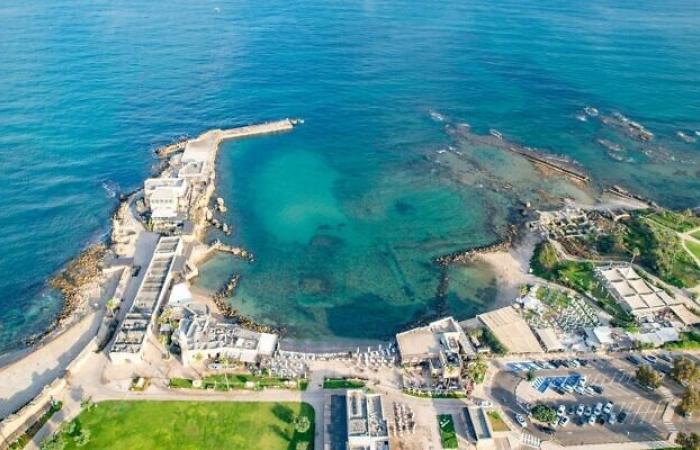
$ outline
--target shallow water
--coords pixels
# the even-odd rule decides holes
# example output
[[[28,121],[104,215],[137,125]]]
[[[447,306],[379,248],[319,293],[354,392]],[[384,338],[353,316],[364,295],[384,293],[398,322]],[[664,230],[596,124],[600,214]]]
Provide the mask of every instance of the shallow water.
[[[547,1],[443,1],[436,5],[405,2],[268,2],[266,6],[244,1],[170,2],[37,2],[3,2],[0,8],[0,163],[4,173],[0,189],[0,293],[0,351],[16,347],[23,337],[46,327],[60,307],[60,300],[47,293],[44,280],[87,244],[105,233],[115,201],[110,191],[137,188],[153,163],[150,149],[177,137],[213,128],[290,116],[303,117],[308,123],[288,135],[228,144],[219,167],[221,191],[232,207],[230,217],[238,240],[259,255],[254,266],[209,265],[208,271],[242,271],[239,308],[261,319],[282,320],[300,335],[377,336],[433,309],[436,270],[425,263],[432,254],[493,240],[502,230],[510,208],[521,196],[547,198],[550,190],[575,196],[587,196],[570,187],[542,178],[519,160],[456,143],[429,113],[435,110],[453,123],[468,121],[478,133],[495,127],[514,141],[574,157],[603,183],[618,183],[676,208],[699,205],[698,144],[684,144],[675,131],[700,129],[700,8],[696,1],[644,2],[594,0],[583,4]],[[646,155],[640,146],[595,120],[580,122],[575,117],[586,104],[608,113],[617,110],[649,127],[665,150]],[[456,295],[449,305],[454,314],[468,316],[488,301],[489,291],[475,289]],[[596,141],[602,137],[624,144],[629,161],[613,161]],[[441,165],[423,158],[451,144],[464,154]],[[463,285],[491,286],[487,276],[465,275]],[[512,166],[520,179],[515,193],[506,186]],[[202,282],[216,288],[220,281],[205,273]],[[525,188],[531,173],[541,186]]]

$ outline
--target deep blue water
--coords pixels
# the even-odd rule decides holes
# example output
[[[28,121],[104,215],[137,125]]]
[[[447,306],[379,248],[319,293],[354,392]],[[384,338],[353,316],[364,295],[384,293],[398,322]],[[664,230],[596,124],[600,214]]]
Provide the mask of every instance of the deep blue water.
[[[497,127],[514,140],[572,156],[584,164],[599,181],[620,183],[675,208],[700,204],[699,144],[685,144],[675,137],[676,130],[700,130],[700,7],[697,1],[676,0],[651,2],[594,0],[585,3],[541,0],[410,2],[406,1],[316,2],[165,2],[42,2],[31,0],[0,3],[0,210],[0,350],[13,349],[22,338],[47,326],[61,304],[45,290],[45,280],[81,249],[105,233],[115,202],[103,185],[125,191],[138,187],[153,165],[152,148],[184,134],[194,135],[206,129],[290,116],[307,119],[294,148],[311,152],[339,173],[340,181],[354,176],[361,184],[363,169],[371,171],[378,159],[392,169],[424,152],[451,142],[428,112],[437,111],[456,121],[466,121],[479,131]],[[632,150],[630,163],[610,160],[595,140],[610,134],[597,123],[580,123],[574,118],[584,105],[622,112],[649,127],[672,158],[654,161]],[[477,196],[464,192],[464,207],[487,211],[490,195]],[[481,230],[472,241],[486,240],[494,231]],[[234,180],[229,192],[239,192]]]

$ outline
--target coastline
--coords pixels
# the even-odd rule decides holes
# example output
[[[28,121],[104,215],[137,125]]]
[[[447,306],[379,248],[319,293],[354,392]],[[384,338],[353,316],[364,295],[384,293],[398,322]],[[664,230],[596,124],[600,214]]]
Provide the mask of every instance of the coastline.
[[[125,244],[115,237],[121,221],[139,222],[132,210],[134,201],[143,193],[143,187],[121,195],[110,216],[110,223],[101,239],[88,245],[75,257],[66,262],[59,270],[46,281],[47,285],[59,292],[63,303],[60,310],[47,328],[41,332],[27,337],[17,344],[18,348],[12,349],[0,354],[0,369],[9,367],[61,338],[83,320],[89,312],[80,315],[76,311],[86,308],[90,292],[95,289],[104,289],[109,280],[105,279],[106,269],[119,266],[120,253],[119,246]],[[283,119],[283,120],[223,129],[208,130],[192,139],[179,140],[173,143],[157,147],[153,153],[162,161],[151,173],[151,177],[160,177],[169,166],[172,157],[183,151],[187,143],[194,141],[206,142],[210,147],[213,163],[223,142],[235,139],[292,130],[295,125],[304,122],[298,119]],[[206,219],[205,211],[209,206],[215,187],[213,176],[206,189],[193,206],[193,210],[200,212],[193,217],[195,228],[194,235],[198,243],[204,244],[210,223]],[[72,267],[80,263],[83,256],[99,248],[105,249],[97,261],[96,273],[87,278],[77,279],[70,285],[63,283],[59,286],[53,286],[55,280],[66,279]],[[127,246],[134,246],[135,242],[129,242]],[[142,229],[144,224],[137,223]]]
[[[529,267],[522,251],[529,251],[530,256],[535,245],[514,240],[528,241],[528,237],[521,238],[521,231],[524,227],[525,219],[524,214],[511,219],[504,239],[489,245],[467,249],[437,258],[435,262],[439,265],[462,264],[474,260],[479,260],[487,264],[497,279],[499,288],[496,300],[488,308],[496,308],[511,301],[519,285],[531,279],[527,271]],[[221,144],[228,140],[290,130],[301,121],[286,119],[285,120],[228,129],[215,129],[207,131],[191,139],[180,140],[153,150],[161,162],[151,175],[158,178],[171,167],[172,158],[184,151],[188,143],[198,143],[208,148],[212,164],[215,163]],[[0,354],[0,368],[15,361],[62,333],[77,321],[73,313],[76,307],[64,294],[64,305],[54,322],[44,333],[28,338],[27,347]],[[211,203],[216,187],[214,170],[211,178],[190,207],[190,214],[194,228],[192,233],[196,244],[206,245],[209,227],[213,225]],[[117,243],[113,237],[116,222],[121,219],[125,212],[131,212],[133,200],[143,194],[143,187],[121,197],[112,216],[112,232],[101,242],[93,244],[68,263],[51,279],[63,276],[76,261],[93,248],[102,245],[106,247],[107,253],[114,252]],[[644,199],[614,186],[605,190],[596,204],[588,207],[605,207],[610,204],[632,208],[642,207]],[[478,136],[481,140],[512,151],[512,143],[493,136]],[[226,316],[243,322],[247,325],[255,327],[256,323],[232,309]],[[517,149],[518,155],[524,151],[543,159],[534,149],[522,147],[526,150]],[[75,290],[80,291],[95,280],[90,280],[82,285],[77,285]],[[478,135],[461,130],[461,134],[473,139]],[[214,302],[210,302],[220,315],[223,311]],[[72,292],[71,296],[82,297],[82,292]],[[212,296],[208,293],[199,292],[198,297]],[[564,162],[566,169],[575,165],[568,162]],[[551,157],[549,162],[562,163]],[[441,295],[439,286],[436,298]],[[577,176],[581,173],[572,172]]]

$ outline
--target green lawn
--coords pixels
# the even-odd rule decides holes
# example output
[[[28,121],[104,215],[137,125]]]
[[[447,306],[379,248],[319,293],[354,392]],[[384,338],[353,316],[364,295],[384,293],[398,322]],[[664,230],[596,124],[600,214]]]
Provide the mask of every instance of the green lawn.
[[[700,259],[700,245],[695,242],[690,240],[686,240],[686,246],[695,257]]]
[[[330,378],[325,378],[323,384],[323,389],[355,389],[364,387],[366,383],[364,380],[358,379],[331,378]]]
[[[487,414],[492,428],[494,432],[509,431],[508,427],[501,417],[498,411],[489,411]]]
[[[700,240],[700,230],[696,231],[690,235],[697,239]]]
[[[239,449],[281,450],[296,449],[297,442],[309,442],[309,449],[313,449],[314,423],[314,410],[308,403],[219,402],[150,401],[104,401],[83,411],[77,419],[78,430],[87,430],[90,436],[88,444],[82,448],[143,450],[158,449],[162,450]],[[311,425],[308,431],[300,433],[295,430],[294,419],[298,416],[307,416]],[[66,449],[78,449],[70,435],[62,434]]]
[[[451,414],[444,414],[442,415],[438,415],[438,420],[441,442],[443,449],[454,449],[458,448],[458,442],[455,429],[453,418]]]
[[[686,213],[669,211],[661,211],[663,212],[653,213],[647,216],[647,217],[655,222],[679,232],[686,232],[700,226],[700,218],[697,217],[690,213]]]

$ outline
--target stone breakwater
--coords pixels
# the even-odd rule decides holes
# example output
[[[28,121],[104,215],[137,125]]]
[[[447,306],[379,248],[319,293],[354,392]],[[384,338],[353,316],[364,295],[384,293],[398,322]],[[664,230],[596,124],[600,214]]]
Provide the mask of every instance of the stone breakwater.
[[[486,253],[506,250],[510,248],[518,232],[518,228],[514,225],[510,225],[504,239],[490,244],[476,247],[466,250],[459,251],[438,257],[433,261],[440,266],[447,266],[451,264],[464,264],[472,261],[474,257],[481,253]]]

